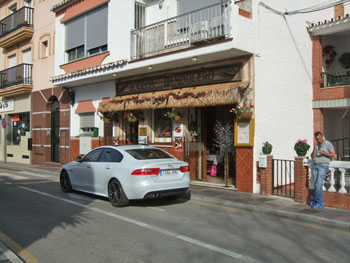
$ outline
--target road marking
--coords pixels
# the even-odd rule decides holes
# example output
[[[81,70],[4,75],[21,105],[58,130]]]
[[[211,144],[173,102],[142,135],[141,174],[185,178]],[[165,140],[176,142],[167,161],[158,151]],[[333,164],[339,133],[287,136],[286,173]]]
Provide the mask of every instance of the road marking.
[[[34,257],[26,250],[24,249],[17,243],[5,234],[1,232],[0,233],[0,240],[4,242],[8,248],[9,248],[13,251],[22,259],[27,263],[38,263],[39,261]],[[10,257],[14,259],[17,258],[14,254],[11,255],[11,251],[7,251],[7,252],[9,256],[7,257]],[[18,260],[16,261],[12,261],[15,262],[19,262]]]
[[[45,181],[41,181],[27,182],[21,182],[15,184],[17,185],[28,185],[41,184],[48,183],[52,183],[52,181],[47,180]]]
[[[158,211],[162,212],[166,212],[166,210],[161,208],[155,207],[149,207],[149,209]]]
[[[249,211],[243,209],[228,207],[220,205],[207,203],[203,202],[190,200],[189,202],[199,205],[204,206],[216,207],[217,208],[228,210],[241,213],[243,214],[247,214],[251,215],[260,216],[267,218],[281,220],[285,222],[286,222],[292,223],[312,228],[334,233],[347,236],[350,236],[350,232],[347,232],[339,230],[329,228],[324,226],[316,225],[311,223],[307,223],[298,221],[292,219],[284,218],[277,216],[269,215],[257,212]]]
[[[12,174],[0,173],[0,176],[7,177],[8,179],[21,180],[28,180],[29,178],[24,176],[14,175]]]
[[[234,252],[229,250],[224,249],[201,241],[190,237],[178,234],[175,232],[170,231],[136,220],[113,213],[104,211],[104,210],[86,205],[70,200],[53,195],[33,189],[28,187],[20,186],[19,188],[32,192],[48,197],[61,201],[93,211],[102,214],[118,219],[122,221],[130,223],[168,236],[190,243],[213,251],[236,259],[240,259],[241,261],[250,262],[258,262],[250,258]]]
[[[38,177],[43,178],[54,177],[49,175],[44,175],[36,173],[34,173],[26,171],[21,171],[18,173],[29,175]]]

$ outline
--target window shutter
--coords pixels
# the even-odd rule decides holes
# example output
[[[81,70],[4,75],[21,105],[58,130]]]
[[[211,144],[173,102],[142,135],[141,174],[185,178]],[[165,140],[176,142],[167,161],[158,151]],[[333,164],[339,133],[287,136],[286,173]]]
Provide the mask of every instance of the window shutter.
[[[83,113],[81,114],[80,115],[80,128],[88,128],[96,126],[94,124],[94,113]]]
[[[83,15],[79,17],[67,22],[65,26],[66,34],[66,44],[65,51],[84,45],[85,39],[85,16]]]
[[[86,50],[88,50],[99,47],[105,45],[107,45],[108,27],[108,7],[109,6],[105,5],[92,11],[87,14],[87,46]]]

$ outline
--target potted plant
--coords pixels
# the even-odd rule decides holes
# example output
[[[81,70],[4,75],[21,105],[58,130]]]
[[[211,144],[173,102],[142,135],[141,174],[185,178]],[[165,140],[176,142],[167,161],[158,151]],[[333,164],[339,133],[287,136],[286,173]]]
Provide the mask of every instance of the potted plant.
[[[171,119],[176,121],[177,122],[181,121],[181,114],[174,111],[174,109],[171,110],[173,111],[169,111],[164,114],[166,118],[167,117]]]
[[[138,120],[142,120],[144,119],[143,114],[141,111],[131,111],[129,112],[125,112],[123,116],[123,119],[125,119],[129,121],[130,122],[137,122]]]
[[[238,105],[230,110],[230,112],[235,114],[236,115],[238,119],[250,119],[252,117],[253,111],[254,106],[252,104],[248,106],[244,104],[243,106]]]
[[[328,69],[334,61],[335,57],[337,56],[337,52],[335,51],[335,47],[332,45],[328,45],[323,48],[322,53],[323,57],[329,57],[325,59],[326,68]]]
[[[272,150],[273,146],[272,148],[272,145],[267,141],[263,143],[262,152],[265,154],[270,154]]]
[[[296,151],[297,155],[301,157],[306,155],[307,151],[309,150],[310,146],[307,142],[307,139],[300,139],[295,143],[294,150]]]
[[[100,116],[101,119],[106,123],[110,123],[112,121],[118,122],[118,117],[116,112],[106,112],[101,115]]]

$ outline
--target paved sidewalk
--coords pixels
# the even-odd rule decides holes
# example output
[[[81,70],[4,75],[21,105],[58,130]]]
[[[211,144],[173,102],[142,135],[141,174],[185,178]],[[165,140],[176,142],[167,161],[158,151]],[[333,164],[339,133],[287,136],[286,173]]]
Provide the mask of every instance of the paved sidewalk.
[[[350,210],[327,208],[321,210],[315,209],[311,209],[308,205],[297,203],[289,199],[271,196],[268,197],[257,194],[252,194],[239,192],[223,187],[212,187],[194,182],[191,186],[192,195],[191,200],[203,202],[259,213],[295,220],[302,222],[315,224],[343,231],[350,232]],[[41,174],[49,174],[53,176],[59,176],[60,168],[43,167],[41,166],[0,162],[0,168],[18,171],[26,171]],[[3,252],[4,248],[8,248],[0,241],[0,263],[13,262],[11,263],[23,262],[17,256],[15,259],[12,252],[7,250],[7,257]],[[11,259],[9,259],[11,253]]]

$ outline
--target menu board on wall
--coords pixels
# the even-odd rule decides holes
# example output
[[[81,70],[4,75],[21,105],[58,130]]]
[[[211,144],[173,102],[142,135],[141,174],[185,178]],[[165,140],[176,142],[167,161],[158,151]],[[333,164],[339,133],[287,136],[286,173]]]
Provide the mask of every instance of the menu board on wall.
[[[249,119],[245,120],[237,120],[235,121],[234,142],[235,147],[253,147],[254,143],[254,119]]]
[[[239,122],[238,125],[237,130],[237,134],[238,138],[237,139],[237,143],[242,144],[248,144],[250,141],[250,129],[249,122]]]

